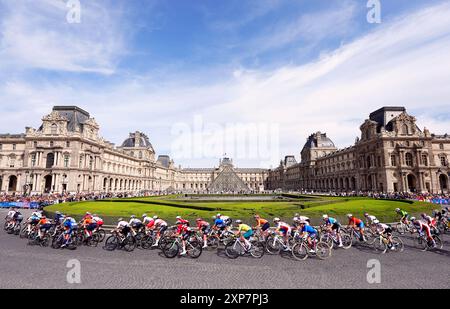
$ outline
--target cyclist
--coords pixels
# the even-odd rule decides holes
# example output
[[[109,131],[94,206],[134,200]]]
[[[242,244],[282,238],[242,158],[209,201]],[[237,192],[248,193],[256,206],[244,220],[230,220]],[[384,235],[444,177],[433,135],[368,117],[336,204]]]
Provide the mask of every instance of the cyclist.
[[[432,238],[430,226],[426,223],[420,220],[417,220],[414,216],[413,218],[412,216],[411,221],[413,225],[421,236],[425,233],[428,241],[432,242],[433,246],[433,249],[436,245],[436,244],[433,238]]]
[[[336,236],[338,240],[339,243],[338,247],[343,247],[342,238],[340,234],[340,231],[341,225],[338,221],[337,219],[330,217],[326,214],[325,214],[322,216],[328,231],[331,232],[333,232]]]
[[[223,235],[223,232],[227,229],[227,225],[225,221],[223,219],[221,215],[222,214],[217,214],[215,218],[214,225],[213,224],[213,229],[219,230],[221,232],[220,235]]]
[[[364,212],[364,216],[366,219],[366,224],[370,226],[370,225],[374,224],[374,221],[377,220],[376,216],[370,215],[368,215],[370,214],[366,212],[365,214]]]
[[[55,213],[54,222],[55,226],[59,225],[63,222],[64,218],[64,216],[61,212],[57,211]]]
[[[397,214],[401,215],[400,223],[401,222],[405,224],[405,225],[409,225],[409,220],[408,222],[409,216],[409,214],[405,211],[401,210],[400,208],[396,208],[395,210]]]
[[[20,211],[16,209],[16,210],[12,218],[12,225],[14,228],[16,224],[20,225],[23,220],[23,216]]]
[[[395,249],[392,245],[392,233],[393,231],[391,226],[380,222],[377,218],[373,222],[373,224],[375,224],[377,231],[387,239],[389,243],[388,246],[391,250]]]
[[[289,245],[289,235],[290,235],[292,230],[290,226],[286,223],[281,221],[282,220],[278,218],[274,218],[274,220],[273,220],[277,227],[276,228],[275,232],[280,234],[283,238],[285,246],[285,249],[283,250],[287,251],[291,250],[290,246]]]
[[[301,216],[300,214],[296,213],[295,214],[293,218],[293,222],[295,227],[299,226],[300,221],[305,221],[306,223],[306,224],[310,225],[310,218],[309,218],[305,216]]]
[[[60,247],[62,248],[66,247],[69,244],[72,233],[74,231],[78,229],[78,226],[76,221],[74,218],[67,216],[65,216],[63,221],[62,224],[62,225],[64,229],[64,242],[62,246]]]
[[[96,222],[96,230],[100,229],[103,225],[104,223],[103,219],[96,214],[93,214],[92,219],[95,224]]]
[[[316,229],[309,225],[308,222],[304,221],[300,221],[299,224],[299,229],[301,233],[301,237],[306,238],[307,241],[310,249],[310,253],[314,253],[315,252],[313,244],[313,239],[315,240],[316,237],[318,233]]]
[[[185,255],[187,254],[186,247],[186,240],[190,237],[192,233],[192,229],[189,228],[189,221],[182,219],[181,216],[177,216],[176,220],[177,219],[176,223],[177,227],[176,235],[177,237],[181,237],[182,243],[182,251],[179,255]]]
[[[11,207],[10,208],[5,218],[6,221],[11,221],[13,217],[15,212],[15,208]]]
[[[122,218],[119,218],[118,221],[117,230],[119,231],[119,235],[123,236],[123,238],[126,238],[131,230],[129,223]]]
[[[90,212],[86,212],[84,216],[82,217],[82,221],[87,218],[92,218],[92,214]]]
[[[45,217],[47,216],[43,215],[42,216],[38,223],[37,222],[38,230],[38,238],[42,239],[47,233],[49,229],[50,229],[52,225],[50,220]]]
[[[143,227],[142,221],[135,217],[137,216],[133,215],[130,218],[129,224],[132,230],[134,235]]]
[[[157,230],[157,235],[155,245],[154,243],[153,247],[157,247],[159,243],[161,237],[167,229],[168,226],[166,221],[165,221],[161,219],[157,216],[155,216],[153,217],[154,221],[153,229]]]
[[[245,248],[247,251],[251,248],[251,244],[249,240],[252,235],[253,235],[253,231],[251,227],[248,225],[242,223],[242,220],[238,220],[240,219],[236,220],[236,224],[238,224],[238,231],[235,233],[240,237],[241,243],[242,241],[245,245]]]
[[[364,223],[362,220],[355,217],[351,214],[347,214],[349,221],[348,225],[353,228],[358,230],[360,234],[360,241],[366,241],[364,233]]]
[[[211,230],[211,228],[210,223],[209,223],[201,218],[197,218],[197,220],[196,221],[198,230],[202,232],[204,244],[203,248],[207,248],[207,239],[208,235]]]
[[[262,218],[257,214],[255,214],[254,217],[255,221],[256,219],[256,224],[255,229],[261,229],[263,239],[266,239],[267,237],[269,227],[270,229],[270,224],[268,220]]]
[[[84,216],[84,218],[81,223],[81,227],[85,230],[87,238],[93,237],[92,236],[93,231],[97,228],[97,224],[93,221],[93,216],[89,214],[88,216]]]
[[[150,218],[147,214],[143,214],[142,217],[142,223],[146,228],[147,229],[151,229],[154,225],[155,221],[151,216]]]
[[[39,222],[41,217],[41,214],[38,212],[33,212],[30,217],[29,217],[27,221],[28,223],[27,230],[30,234],[32,227],[36,226]]]

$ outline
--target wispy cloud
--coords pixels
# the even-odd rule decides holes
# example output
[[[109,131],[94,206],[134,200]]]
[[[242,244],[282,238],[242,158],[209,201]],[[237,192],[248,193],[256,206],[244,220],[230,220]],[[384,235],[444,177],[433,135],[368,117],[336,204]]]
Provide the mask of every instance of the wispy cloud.
[[[7,68],[37,69],[74,72],[91,72],[103,74],[110,74],[114,73],[118,56],[125,51],[122,31],[119,27],[120,14],[114,6],[104,7],[97,1],[83,1],[81,8],[82,23],[67,23],[66,16],[69,10],[66,6],[66,2],[59,0],[31,1],[32,0],[16,1],[1,0],[0,6],[2,10],[0,32],[0,67]]]

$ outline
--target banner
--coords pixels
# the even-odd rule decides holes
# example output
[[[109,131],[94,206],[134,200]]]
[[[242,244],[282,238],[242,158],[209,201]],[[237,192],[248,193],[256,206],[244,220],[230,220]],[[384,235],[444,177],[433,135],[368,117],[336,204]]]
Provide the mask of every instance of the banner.
[[[38,202],[0,202],[0,208],[7,208],[14,207],[28,209],[35,209],[40,207],[38,206],[40,206]]]

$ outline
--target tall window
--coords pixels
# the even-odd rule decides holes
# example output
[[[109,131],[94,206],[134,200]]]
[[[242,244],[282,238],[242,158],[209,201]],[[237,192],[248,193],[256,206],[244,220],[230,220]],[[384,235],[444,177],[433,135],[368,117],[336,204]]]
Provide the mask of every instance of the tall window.
[[[69,167],[69,159],[70,159],[69,155],[64,155],[64,167],[67,168]]]
[[[17,145],[15,144],[13,144],[13,150],[15,151],[17,149]]]
[[[443,143],[439,144],[439,149],[442,150],[444,149],[444,145],[442,144]]]
[[[406,165],[409,166],[413,166],[413,157],[411,153],[406,153],[405,157]]]
[[[428,166],[428,156],[426,154],[422,154],[421,158],[422,164],[422,165],[427,166]]]
[[[31,166],[34,167],[36,166],[36,154],[32,154],[31,157]]]
[[[91,169],[92,170],[94,166],[94,159],[91,155],[89,163],[89,169]]]
[[[441,156],[440,158],[441,166],[446,166],[447,164],[446,157],[445,156]]]
[[[66,148],[70,148],[71,145],[69,140],[68,142],[67,140],[66,144]]]
[[[84,156],[80,155],[79,160],[79,168],[82,168],[83,166],[83,157]]]
[[[38,144],[37,141],[34,141],[33,146],[34,144],[34,148],[37,148]]]
[[[405,123],[402,127],[402,134],[407,135],[409,133],[408,128],[408,127]]]
[[[51,133],[52,135],[56,135],[57,133],[57,126],[56,124],[52,124],[51,127]]]
[[[54,147],[54,142],[52,141],[50,141],[50,147]]]

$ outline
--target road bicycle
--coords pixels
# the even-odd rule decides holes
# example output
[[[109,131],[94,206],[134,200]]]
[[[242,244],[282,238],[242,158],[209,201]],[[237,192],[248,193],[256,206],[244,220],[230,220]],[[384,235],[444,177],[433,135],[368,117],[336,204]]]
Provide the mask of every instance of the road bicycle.
[[[267,237],[267,239],[265,245],[266,251],[270,254],[277,255],[275,254],[280,254],[281,250],[286,251],[290,248],[291,248],[294,242],[294,238],[290,237],[289,236],[288,241],[289,247],[285,242],[284,237],[277,233],[273,232]]]
[[[402,221],[401,221],[396,224],[395,229],[400,235],[404,235],[407,232],[413,233],[415,230],[415,229],[411,223],[410,221],[408,224],[406,224]]]
[[[21,224],[20,222],[16,222],[13,224],[8,226],[6,230],[8,234],[10,234],[19,235],[21,230]]]
[[[168,258],[174,258],[179,255],[182,248],[182,241],[181,236],[175,236],[166,242],[162,250],[164,255]],[[193,259],[199,258],[202,253],[202,243],[198,241],[195,236],[190,236],[185,242],[187,255]]]
[[[54,249],[61,249],[65,242],[65,235],[67,235],[63,232],[60,232],[54,236],[52,240],[51,247]],[[76,237],[75,233],[72,232],[66,246],[63,248],[66,248],[70,250],[75,250],[77,246],[76,245]]]
[[[113,251],[117,249],[122,249],[126,251],[126,252],[130,252],[134,250],[136,247],[136,240],[133,236],[129,234],[126,236],[121,235],[117,229],[113,229],[111,233],[112,235],[107,238],[104,247],[104,249],[109,251]]]
[[[50,243],[51,237],[51,235],[47,232],[42,232],[45,234],[41,237],[39,237],[38,229],[36,228],[30,233],[28,244],[31,245],[38,245],[42,247],[48,247]]]
[[[326,243],[321,241],[316,238],[312,239],[312,247],[305,238],[302,238],[300,242],[296,242],[292,248],[292,254],[295,259],[300,260],[305,260],[309,257],[315,256],[322,260],[328,259],[331,255],[331,247]]]
[[[379,252],[383,254],[387,252],[389,250],[388,249],[395,252],[403,252],[404,248],[404,246],[403,242],[400,237],[394,236],[393,236],[390,241],[387,236],[387,235],[380,233],[375,237],[373,238],[372,242],[373,248],[374,246],[375,251]]]
[[[338,247],[340,243],[338,237],[338,232],[331,231],[325,230],[322,234],[319,239],[323,242],[326,243],[333,249]],[[339,233],[341,238],[342,244],[342,248],[344,249],[348,249],[352,247],[352,239],[350,235],[346,233],[340,232]]]
[[[440,238],[436,235],[432,235],[433,240],[434,238],[435,245],[434,247],[432,241],[427,238],[426,234],[421,232],[417,234],[419,235],[415,238],[414,242],[414,246],[422,251],[426,251],[430,250],[441,249],[443,248],[443,243]]]
[[[364,238],[361,237],[361,232],[356,229],[352,227],[350,230],[350,234],[349,234],[352,240],[352,245],[354,245],[357,243],[362,243],[371,244],[373,239],[373,235],[370,230],[366,230],[364,234]]]
[[[225,252],[228,257],[232,259],[236,259],[237,257],[242,256],[249,253],[253,257],[258,258],[262,258],[265,252],[265,248],[264,243],[259,240],[259,239],[255,237],[251,237],[249,241],[251,245],[249,248],[239,237],[235,236],[233,241],[229,242],[225,247]]]

